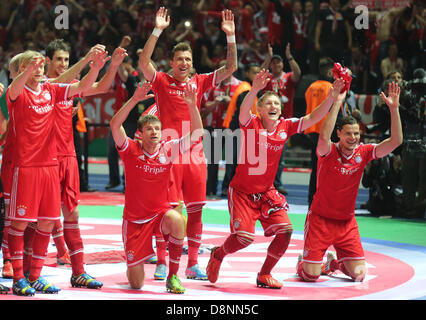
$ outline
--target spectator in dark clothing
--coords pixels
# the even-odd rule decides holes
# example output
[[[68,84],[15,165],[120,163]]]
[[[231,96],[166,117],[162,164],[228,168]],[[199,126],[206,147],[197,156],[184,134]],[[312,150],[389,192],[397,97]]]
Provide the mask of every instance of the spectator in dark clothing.
[[[344,16],[340,10],[340,0],[330,0],[329,5],[327,8],[320,10],[319,17],[316,27],[315,40],[315,49],[320,53],[320,57],[328,56],[334,61],[343,64],[347,60],[348,52],[352,47],[352,31],[348,20]]]

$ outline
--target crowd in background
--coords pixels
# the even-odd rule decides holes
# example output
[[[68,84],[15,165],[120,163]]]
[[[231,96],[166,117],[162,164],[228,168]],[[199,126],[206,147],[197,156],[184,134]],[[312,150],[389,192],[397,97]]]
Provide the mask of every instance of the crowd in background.
[[[285,47],[290,44],[291,55],[299,65],[302,78],[309,75],[318,76],[320,58],[327,57],[349,68],[353,76],[351,91],[357,94],[376,94],[382,89],[384,81],[390,79],[398,81],[402,87],[414,79],[425,80],[425,75],[414,75],[416,70],[426,65],[424,50],[425,40],[424,29],[426,22],[425,2],[420,0],[383,0],[379,1],[331,0],[203,0],[196,1],[182,0],[171,1],[165,0],[108,0],[102,1],[80,0],[11,0],[0,2],[0,80],[7,88],[8,82],[8,62],[15,54],[31,49],[43,52],[47,44],[56,38],[64,38],[71,46],[70,66],[85,55],[91,47],[99,43],[104,44],[110,53],[123,42],[123,37],[129,36],[131,40],[126,47],[129,57],[123,62],[128,73],[137,72],[138,49],[142,48],[154,28],[156,12],[160,6],[166,7],[171,18],[171,25],[163,32],[154,52],[153,59],[159,71],[168,71],[172,48],[177,42],[188,41],[193,49],[193,64],[197,73],[211,72],[219,67],[226,57],[226,36],[221,29],[221,11],[226,8],[232,10],[235,16],[236,34],[238,54],[238,69],[233,77],[245,81],[252,65],[261,66],[272,54],[281,56],[285,71],[291,71]],[[57,5],[65,5],[68,10],[68,28],[62,29],[55,28],[54,22],[58,15],[55,11]],[[360,19],[360,13],[356,13],[355,5],[368,3],[368,28],[359,28],[355,22]],[[417,112],[412,123],[402,116],[406,129],[415,123],[423,129],[424,105],[422,116]],[[416,101],[405,100],[405,108],[424,100],[424,94],[413,97]],[[377,121],[386,127],[387,119],[385,115]],[[419,140],[420,129],[410,139]],[[385,138],[386,128],[382,129],[380,138]],[[299,107],[294,105],[295,115],[302,116],[296,112]]]
[[[138,48],[142,48],[153,28],[156,11],[160,5],[166,7],[171,17],[171,25],[162,37],[153,59],[160,70],[168,69],[168,59],[172,45],[180,41],[190,41],[194,52],[194,66],[198,73],[214,70],[225,57],[226,40],[220,28],[220,11],[225,8],[232,9],[236,20],[239,67],[236,77],[243,77],[245,66],[251,63],[261,64],[267,56],[268,43],[272,45],[275,53],[284,56],[285,45],[290,41],[293,54],[303,73],[318,73],[318,60],[320,56],[328,56],[350,68],[356,77],[352,89],[355,93],[376,93],[387,73],[397,68],[402,73],[405,79],[409,79],[415,69],[424,65],[424,26],[426,19],[423,1],[401,0],[364,1],[376,4],[368,13],[368,29],[355,28],[355,19],[359,16],[354,9],[357,2],[350,0],[263,0],[203,0],[199,1],[117,0],[94,1],[84,0],[12,0],[0,2],[0,32],[1,82],[7,85],[7,62],[15,54],[27,49],[43,50],[50,41],[56,38],[64,38],[73,47],[71,63],[83,56],[96,43],[104,43],[111,53],[124,36],[129,35],[132,41],[128,48],[132,66],[136,65]],[[56,29],[53,22],[58,15],[54,10],[57,5],[66,5],[69,15],[69,29]],[[343,21],[328,21],[323,18],[331,11],[334,16],[342,15]],[[318,21],[323,21],[320,36],[316,39]],[[412,3],[408,6],[393,7],[399,3]]]

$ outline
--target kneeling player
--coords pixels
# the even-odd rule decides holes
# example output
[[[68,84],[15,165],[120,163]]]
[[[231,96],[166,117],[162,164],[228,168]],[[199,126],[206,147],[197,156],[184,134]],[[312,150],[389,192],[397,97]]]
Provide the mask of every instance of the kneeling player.
[[[358,122],[352,117],[343,118],[337,126],[337,132],[340,142],[332,143],[330,139],[340,106],[345,97],[344,93],[340,95],[322,126],[317,147],[318,163],[318,171],[317,190],[305,222],[304,253],[300,255],[296,273],[305,281],[316,281],[321,274],[330,274],[338,269],[356,281],[363,281],[366,275],[365,260],[355,217],[355,203],[361,178],[365,167],[369,161],[385,156],[398,147],[402,142],[402,130],[398,107],[400,90],[397,84],[393,83],[389,86],[389,97],[382,92],[381,96],[388,106],[391,114],[391,137],[376,145],[359,143],[360,139],[360,128]],[[327,249],[333,244],[338,256],[331,252],[327,256],[327,263],[322,263],[323,257]]]
[[[180,138],[166,141],[161,141],[161,122],[156,116],[148,115],[143,116],[138,122],[138,128],[141,133],[140,140],[135,141],[128,138],[122,126],[130,111],[138,102],[152,96],[147,94],[152,86],[148,83],[138,86],[134,94],[115,115],[111,121],[110,126],[115,143],[124,165],[126,184],[122,233],[128,269],[127,276],[131,287],[137,289],[142,287],[145,279],[144,262],[155,255],[152,246],[152,236],[160,231],[168,241],[169,259],[169,272],[167,278],[166,287],[169,292],[176,293],[184,293],[185,289],[182,285],[177,275],[185,235],[183,218],[179,213],[171,208],[168,198],[168,192],[170,181],[170,172],[173,160],[178,156],[189,149],[191,145],[197,143],[193,135],[194,130],[202,130],[202,122],[196,104],[196,91],[190,84],[185,88],[184,98],[188,105],[191,117],[191,133]]]

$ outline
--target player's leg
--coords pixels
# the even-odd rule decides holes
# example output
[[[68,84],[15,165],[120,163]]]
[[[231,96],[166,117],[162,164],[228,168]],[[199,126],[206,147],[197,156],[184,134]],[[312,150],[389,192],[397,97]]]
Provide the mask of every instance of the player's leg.
[[[45,293],[58,293],[60,289],[50,284],[45,278],[41,277],[41,273],[47,254],[50,240],[55,221],[61,218],[61,202],[59,178],[59,166],[53,166],[49,167],[40,167],[33,170],[33,176],[37,182],[33,190],[36,196],[34,205],[37,215],[37,229],[35,230],[32,242],[32,253],[31,264],[28,276],[28,279],[32,287],[37,291]]]
[[[85,272],[84,265],[84,246],[81,234],[79,222],[79,217],[78,200],[80,196],[80,190],[78,164],[76,157],[64,157],[61,162],[63,166],[60,177],[62,190],[61,194],[62,212],[64,219],[63,225],[64,233],[64,240],[69,250],[72,269],[72,274],[70,282],[73,287],[83,287],[91,289],[101,288],[104,284]]]
[[[152,244],[152,237],[161,222],[161,217],[157,217],[145,223],[137,223],[124,219],[123,218],[122,231],[122,236],[127,267],[127,271],[126,274],[131,288],[136,289],[140,289],[144,284],[145,276],[144,263],[149,259],[155,255]]]
[[[336,239],[333,245],[336,249],[337,255],[329,255],[327,258],[327,262],[321,267],[325,274],[330,274],[337,270],[339,270],[353,280],[359,282],[363,281],[366,275],[366,267],[364,254],[355,217],[354,216],[351,220],[338,222],[335,231]]]
[[[133,289],[139,289],[143,287],[145,278],[144,264],[142,263],[139,264],[135,266],[128,266],[126,274],[129,282],[130,287]]]
[[[72,271],[70,282],[73,287],[82,287],[92,289],[97,289],[102,287],[103,283],[92,276],[86,273],[84,266],[84,246],[81,234],[79,222],[79,211],[77,206],[70,211],[67,206],[63,206],[62,211],[64,218],[64,239],[69,249]]]
[[[8,236],[8,240],[10,256],[12,262],[13,272],[13,283],[12,290],[15,295],[27,296],[31,296],[35,294],[35,289],[33,289],[27,279],[24,275],[23,266],[23,258],[22,253],[24,249],[24,232],[26,228],[28,222],[24,221],[16,221],[12,220],[9,230]]]
[[[340,270],[347,275],[357,282],[362,282],[364,279],[366,275],[366,267],[365,260],[346,260],[344,261],[343,262],[343,266],[339,264],[339,270]]]
[[[207,272],[208,280],[213,283],[217,281],[219,274],[220,266],[225,256],[231,254],[249,246],[254,240],[255,224],[257,219],[256,214],[250,205],[251,200],[249,199],[250,195],[246,195],[237,191],[230,187],[228,191],[228,206],[230,214],[230,225],[231,233],[221,246],[213,248],[206,270]]]
[[[323,257],[327,249],[332,243],[332,234],[329,234],[327,221],[321,217],[309,211],[305,222],[304,245],[303,254],[300,255],[296,266],[297,274],[303,281],[314,282],[321,276],[321,268],[323,260]]]
[[[37,228],[34,233],[32,245],[32,253],[31,264],[28,276],[28,280],[33,288],[37,291],[44,293],[58,293],[60,290],[60,288],[50,284],[45,278],[41,277],[41,272],[46,258],[51,235],[55,222],[54,220],[39,219],[38,221]]]
[[[10,279],[8,278],[13,278],[13,269],[12,264],[10,258],[9,248],[8,241],[8,233],[10,226],[11,222],[9,219],[5,219],[3,233],[3,239],[1,245],[2,252],[3,256],[3,260],[2,277],[5,278]],[[5,205],[5,207],[8,210],[9,205]]]
[[[155,235],[157,258],[156,268],[154,274],[154,279],[157,280],[165,280],[166,278],[166,270],[167,266],[166,259],[167,244],[166,240],[161,232],[157,232],[159,233]]]
[[[280,210],[272,213],[266,218],[261,218],[260,220],[265,231],[265,236],[275,235],[267,250],[267,256],[257,278],[257,285],[263,287],[277,289],[281,288],[282,284],[271,276],[271,272],[272,270],[286,251],[290,242],[293,229],[291,223],[285,210]]]
[[[37,170],[33,169],[16,167],[13,171],[12,186],[11,186],[10,205],[8,213],[8,218],[11,222],[8,232],[8,246],[13,269],[13,283],[12,290],[15,295],[30,296],[35,294],[35,290],[30,284],[24,274],[24,259],[23,255],[24,249],[24,233],[29,222],[35,222],[37,219],[37,213],[34,208],[37,207],[38,199],[36,192],[32,187],[36,186]]]
[[[206,190],[207,168],[205,161],[205,159],[199,159],[200,162],[187,164],[183,164],[183,184],[182,191],[187,213],[187,226],[186,231],[188,243],[188,261],[187,268],[185,271],[187,278],[199,280],[207,280],[207,276],[204,271],[202,271],[198,263],[199,248],[200,248],[202,240],[203,225],[202,220],[202,209],[206,201]]]
[[[311,263],[308,262],[303,260],[302,253],[299,257],[298,262],[296,267],[297,271],[297,275],[304,281],[309,282],[313,282],[317,281],[321,274],[321,266],[322,260],[321,262]]]
[[[52,233],[52,237],[57,251],[57,264],[59,265],[63,265],[67,264],[70,265],[71,263],[68,251],[66,247],[64,237],[63,230],[63,226],[61,220],[56,220],[55,223]]]
[[[12,166],[10,162],[4,161],[2,164],[0,173],[4,203],[4,227],[2,231],[3,239],[2,237],[1,247],[3,255],[3,261],[2,278],[13,278],[13,269],[10,257],[8,243],[8,233],[10,226],[11,222],[8,216],[9,212],[10,201],[12,180],[13,174]]]
[[[176,293],[184,293],[185,289],[182,285],[177,275],[179,267],[180,260],[182,253],[183,246],[185,233],[184,228],[184,220],[179,212],[172,210],[168,210],[165,214],[162,220],[161,225],[161,230],[165,237],[168,238],[169,262],[169,272],[167,278],[166,287],[169,292]]]

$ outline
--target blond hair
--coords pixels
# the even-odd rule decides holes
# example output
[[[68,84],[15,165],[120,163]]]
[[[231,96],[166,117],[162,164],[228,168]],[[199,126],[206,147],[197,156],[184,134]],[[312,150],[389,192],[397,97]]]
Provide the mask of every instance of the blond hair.
[[[22,53],[19,53],[12,57],[9,63],[9,71],[11,72],[15,72],[15,73],[19,72],[20,60],[21,55],[22,57]]]
[[[20,54],[21,55],[19,58],[19,68],[24,67],[26,67],[34,58],[39,57],[44,58],[44,56],[39,52],[31,50],[28,50]]]
[[[281,106],[281,101],[279,96],[276,92],[272,91],[266,91],[258,100],[256,106],[258,107],[262,107],[264,102],[269,96],[273,96],[277,97]]]

